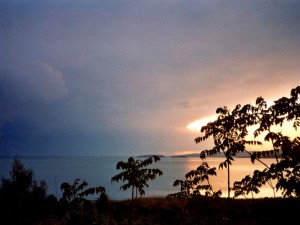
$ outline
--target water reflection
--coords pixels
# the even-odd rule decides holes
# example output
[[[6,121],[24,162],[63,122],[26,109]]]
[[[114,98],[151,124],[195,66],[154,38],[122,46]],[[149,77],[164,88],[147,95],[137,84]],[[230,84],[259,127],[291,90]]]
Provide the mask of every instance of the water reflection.
[[[39,181],[43,179],[47,182],[48,188],[48,194],[53,194],[59,198],[62,194],[60,188],[61,182],[73,182],[77,177],[88,182],[90,187],[101,185],[107,189],[108,196],[113,200],[129,199],[131,195],[130,190],[126,191],[120,191],[120,186],[122,183],[111,182],[111,177],[121,172],[115,169],[118,161],[126,161],[128,157],[29,157],[22,159],[26,168],[34,170],[35,178]],[[186,173],[197,168],[203,161],[198,157],[192,158],[178,158],[166,157],[151,165],[163,171],[163,176],[158,177],[154,180],[148,182],[149,186],[145,191],[147,197],[156,196],[165,196],[180,191],[180,187],[174,187],[173,184],[176,179],[184,180]],[[230,169],[231,179],[231,187],[234,181],[239,181],[247,175],[252,175],[255,169],[261,170],[265,167],[257,161],[253,165],[249,158],[236,158]],[[212,184],[214,191],[222,190],[222,197],[227,197],[227,169],[219,169],[219,165],[225,158],[210,157],[206,159],[210,167],[216,167],[217,176],[210,178],[210,183]],[[0,177],[5,178],[9,177],[10,166],[13,158],[0,158]],[[254,195],[254,198],[267,197],[273,197],[273,192],[270,187],[266,186],[260,189],[260,193]],[[270,158],[262,160],[269,165],[275,161],[275,159]],[[276,193],[276,197],[281,196],[280,193]],[[231,196],[234,196],[232,191]],[[247,196],[250,198],[253,196]]]
[[[234,182],[239,181],[247,175],[252,176],[254,170],[258,170],[262,171],[265,167],[264,165],[256,161],[253,165],[249,158],[236,158],[233,163],[230,167],[230,183],[231,189]],[[213,157],[205,159],[206,163],[207,161],[210,168],[216,167],[217,176],[210,177],[210,183],[215,191],[222,190],[222,197],[228,197],[227,176],[228,178],[227,168],[219,169],[220,163],[224,161],[224,158]],[[199,158],[179,158],[173,161],[176,161],[178,170],[180,167],[182,171],[177,171],[178,175],[181,175],[176,179],[185,179],[184,175],[191,170],[195,170],[203,161]],[[255,198],[268,197],[274,197],[273,189],[268,185],[266,185],[260,188],[260,192],[257,194],[254,193],[253,196]],[[275,158],[267,158],[263,160],[268,166],[275,162]],[[282,196],[280,192],[277,192],[276,197]],[[251,193],[246,198],[252,198]],[[232,191],[230,195],[231,197],[235,194]]]

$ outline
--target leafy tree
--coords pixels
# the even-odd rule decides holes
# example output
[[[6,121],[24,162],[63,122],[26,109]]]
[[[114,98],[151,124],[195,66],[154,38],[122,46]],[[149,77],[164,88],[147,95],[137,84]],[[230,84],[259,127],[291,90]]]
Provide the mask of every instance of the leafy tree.
[[[205,150],[200,153],[200,158],[204,159],[208,156],[215,155],[219,153],[223,153],[225,157],[225,161],[220,164],[219,167],[220,169],[227,168],[228,192],[228,198],[230,198],[230,166],[234,160],[233,156],[235,156],[240,152],[246,151],[245,144],[254,144],[261,145],[261,142],[252,140],[253,141],[246,141],[245,139],[248,134],[247,126],[254,125],[257,123],[255,116],[247,114],[248,110],[252,108],[249,104],[242,107],[238,104],[235,109],[231,112],[227,107],[219,108],[216,111],[218,118],[214,122],[210,122],[205,126],[201,127],[201,132],[204,132],[204,136],[195,138],[195,142],[198,143],[204,141],[210,137],[214,139],[215,146],[209,150]]]
[[[268,183],[273,189],[275,197],[276,191],[281,190],[283,197],[300,197],[300,138],[297,137],[292,140],[287,136],[282,134],[282,132],[274,132],[272,128],[275,127],[282,126],[286,122],[292,122],[294,128],[296,131],[300,124],[299,117],[300,119],[300,111],[299,100],[300,88],[299,86],[291,90],[291,98],[283,97],[275,101],[273,105],[268,108],[266,102],[263,98],[257,98],[256,105],[257,118],[259,122],[259,127],[255,130],[254,135],[256,137],[260,135],[264,132],[268,132],[265,136],[264,140],[272,143],[273,148],[274,149],[260,152],[254,152],[251,156],[251,160],[254,164],[255,159],[259,161],[263,158],[268,157],[275,157],[276,162],[267,167],[262,171],[260,173],[254,174],[252,179],[257,183],[258,181],[262,184]],[[275,181],[276,182],[275,186],[271,183]],[[245,188],[243,185],[241,188]]]
[[[276,158],[276,163],[274,163],[269,167],[264,170],[264,179],[269,182],[273,180],[277,180],[276,186],[276,190],[281,190],[284,197],[300,197],[300,137],[296,137],[292,140],[289,136],[284,135],[280,132],[272,132],[272,127],[281,126],[286,122],[291,122],[296,131],[300,125],[300,86],[299,86],[291,90],[290,98],[283,97],[275,101],[273,105],[268,108],[265,108],[259,116],[260,126],[254,133],[255,137],[266,131],[265,140],[271,142],[273,146],[272,150],[261,152],[254,152],[251,158],[252,162],[261,158],[273,156]],[[266,104],[263,98],[258,98],[257,103],[266,105]]]
[[[236,155],[240,152],[248,152],[252,162],[258,161],[267,167],[260,173],[256,172],[253,177],[247,176],[240,182],[234,184],[235,194],[242,195],[251,191],[257,192],[257,189],[267,182],[272,188],[277,190],[282,189],[283,196],[292,197],[299,197],[300,195],[300,138],[297,137],[293,140],[279,132],[273,132],[271,128],[281,126],[286,122],[293,122],[293,126],[296,130],[300,125],[300,109],[299,102],[300,86],[291,90],[291,98],[283,97],[274,102],[274,105],[268,107],[266,101],[261,97],[257,98],[255,106],[248,104],[243,106],[238,105],[231,111],[225,107],[217,109],[218,119],[200,128],[204,135],[195,139],[196,144],[202,142],[212,137],[215,145],[212,149],[201,151],[200,158],[204,159],[208,156],[211,156],[223,152],[226,160],[220,164],[219,168],[227,168],[228,174],[228,197],[230,197],[230,166]],[[269,141],[273,144],[273,149],[260,152],[256,152],[252,153],[246,150],[245,145],[261,145],[261,142],[253,140],[246,140],[248,133],[248,128],[255,125],[259,127],[254,131],[254,139],[266,131],[265,141]],[[260,159],[271,156],[276,158],[276,163],[268,166]],[[271,182],[276,182],[275,187]]]
[[[127,162],[125,162],[121,161],[117,163],[116,168],[116,169],[120,170],[121,168],[122,172],[112,177],[111,181],[113,182],[115,181],[117,182],[121,180],[124,181],[122,182],[127,181],[127,183],[126,183],[120,187],[120,190],[124,190],[125,191],[130,188],[131,188],[132,192],[132,201],[134,197],[134,192],[136,195],[136,199],[139,192],[140,196],[145,195],[145,191],[144,188],[148,186],[147,182],[150,180],[154,180],[158,174],[158,176],[164,175],[163,174],[162,170],[151,168],[146,168],[154,162],[156,162],[160,160],[159,156],[154,155],[144,160],[140,160],[140,159],[135,160],[133,157],[129,157]]]
[[[80,179],[78,178],[76,179],[75,180],[73,184],[72,184],[65,182],[61,184],[61,189],[63,193],[63,199],[64,199],[70,202],[74,201],[76,199],[80,199],[89,195],[97,194],[100,193],[100,194],[105,192],[105,188],[101,186],[85,189],[88,185],[89,184],[85,181],[82,181],[80,184]]]
[[[202,163],[196,170],[192,170],[185,175],[186,180],[181,180],[177,179],[174,183],[173,186],[179,186],[180,184],[180,189],[181,191],[177,193],[168,195],[167,197],[170,198],[175,198],[173,197],[182,198],[188,198],[192,196],[201,196],[203,195],[209,197],[220,197],[222,193],[220,190],[216,192],[214,192],[212,186],[209,181],[209,176],[216,176],[216,168],[210,168],[207,162],[202,162]],[[206,181],[206,184],[203,183]]]
[[[264,173],[258,170],[255,170],[252,178],[250,175],[246,175],[241,181],[236,181],[233,186],[234,196],[237,197],[241,195],[245,197],[245,199],[250,192],[251,194],[253,199],[253,193],[257,193],[256,194],[260,192],[259,189],[264,183],[263,174]]]
[[[61,199],[60,203],[63,207],[65,212],[63,213],[66,215],[65,219],[68,224],[74,224],[78,225],[83,224],[94,224],[97,219],[96,213],[98,211],[93,203],[85,198],[90,195],[96,194],[100,194],[100,196],[105,195],[105,188],[101,186],[94,187],[90,188],[87,188],[88,184],[86,181],[81,181],[78,177],[72,184],[65,182],[61,184],[61,189],[63,193],[62,199]]]
[[[2,221],[9,221],[9,224],[31,224],[46,213],[46,194],[47,186],[45,181],[38,182],[34,179],[34,175],[33,171],[24,167],[24,165],[18,157],[15,158],[12,164],[12,169],[10,172],[10,178],[6,179],[2,178],[2,183],[0,191],[0,213]]]

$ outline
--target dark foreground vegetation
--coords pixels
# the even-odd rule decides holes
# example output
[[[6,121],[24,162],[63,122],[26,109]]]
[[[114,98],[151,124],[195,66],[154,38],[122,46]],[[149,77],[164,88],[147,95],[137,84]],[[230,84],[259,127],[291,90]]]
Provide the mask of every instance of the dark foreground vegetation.
[[[104,186],[88,187],[88,182],[77,179],[72,183],[65,182],[61,184],[62,198],[58,199],[53,195],[47,195],[47,185],[45,181],[36,182],[33,171],[25,168],[22,162],[17,158],[13,161],[9,179],[2,179],[2,184],[0,190],[0,210],[1,224],[6,225],[99,225],[116,225],[121,224],[138,225],[147,224],[151,225],[168,224],[184,225],[193,224],[253,224],[291,224],[299,219],[300,207],[300,198],[291,197],[283,198],[244,199],[222,198],[217,194],[212,196],[211,185],[200,185],[194,190],[191,185],[197,179],[205,181],[212,170],[201,164],[197,170],[188,173],[187,179],[196,174],[191,183],[179,182],[183,191],[158,198],[138,198],[137,193],[141,196],[145,194],[144,188],[147,183],[147,179],[154,179],[157,172],[162,172],[155,169],[148,169],[143,166],[151,164],[151,158],[155,161],[160,159],[154,156],[143,161],[129,158],[128,162],[119,163],[125,171],[120,173],[123,181],[127,181],[126,188],[132,187],[132,196],[131,200],[113,201],[106,195]],[[100,196],[95,200],[90,201],[86,197],[90,195]],[[120,189],[124,190],[124,184]],[[202,189],[206,191],[202,195]],[[117,176],[112,177],[114,181]]]
[[[217,109],[218,119],[200,128],[203,135],[195,139],[195,143],[200,143],[212,137],[214,141],[214,147],[200,152],[200,158],[204,160],[196,169],[186,173],[184,180],[175,180],[173,186],[180,186],[179,192],[170,194],[164,198],[137,198],[143,196],[149,181],[163,175],[163,171],[147,167],[161,158],[154,155],[144,160],[129,157],[127,162],[120,161],[115,167],[122,172],[112,177],[112,182],[122,181],[121,190],[131,189],[131,200],[121,201],[111,201],[106,194],[104,186],[88,187],[88,182],[77,179],[72,183],[65,182],[61,184],[62,198],[58,199],[52,195],[47,195],[47,185],[45,181],[37,182],[34,178],[32,170],[25,169],[21,161],[17,157],[13,163],[9,179],[2,179],[2,184],[0,190],[0,210],[1,224],[14,225],[74,225],[105,224],[111,225],[118,224],[147,224],[151,225],[160,224],[203,224],[249,224],[253,225],[260,224],[298,224],[300,217],[300,136],[292,138],[281,132],[275,132],[273,128],[282,127],[284,122],[291,122],[296,132],[300,127],[300,86],[291,90],[291,98],[284,97],[274,101],[274,105],[268,106],[265,100],[261,97],[257,98],[255,105],[237,105],[232,111],[225,107]],[[252,163],[256,161],[266,166],[262,171],[257,170],[251,175],[247,175],[240,181],[230,181],[230,167],[238,153],[247,153]],[[228,198],[221,198],[221,191],[213,189],[209,178],[216,175],[216,168],[210,168],[208,163],[204,161],[206,157],[222,153],[225,161],[220,164],[219,168],[227,170],[227,176]],[[266,133],[264,140],[272,143],[273,149],[267,151],[251,152],[246,149],[246,145],[263,145],[258,140],[246,140],[250,126],[258,126],[254,133],[254,138]],[[267,183],[273,190],[274,198],[254,199],[237,199],[237,197],[247,197],[260,192],[260,188]],[[263,159],[270,156],[275,157],[276,162],[270,165],[264,164]],[[87,195],[97,195],[98,199],[94,201],[87,200]],[[282,193],[283,198],[276,198],[275,194],[279,191]],[[234,196],[229,195],[233,191]]]
[[[273,224],[292,224],[292,222],[299,221],[300,199],[255,199],[250,200],[240,199],[214,199],[203,197],[198,198],[186,199],[148,198],[134,200],[133,205],[130,201],[114,202],[107,203],[107,212],[103,214],[101,218],[108,219],[110,224],[138,224],[147,224],[151,225],[158,224],[172,224],[176,225],[195,224],[211,224],[215,225],[226,224]]]
[[[17,224],[50,225],[98,225],[102,224],[109,225],[166,225],[170,224],[179,225],[190,225],[194,224],[209,225],[236,225],[249,224],[253,225],[262,224],[260,225],[289,224],[295,224],[299,221],[300,203],[300,199],[292,198],[238,199],[228,199],[222,198],[214,199],[206,197],[197,197],[188,199],[168,198],[141,198],[132,200],[116,201],[111,201],[106,198],[101,198],[97,201],[91,201],[83,200],[76,203],[68,204],[62,201],[58,201],[54,198],[50,196],[39,206],[39,210],[28,212],[29,208],[18,211],[6,212],[7,214],[1,215],[2,224],[12,225]],[[32,202],[27,205],[32,207]]]
[[[33,171],[26,169],[20,160],[16,158],[12,164],[12,169],[10,172],[10,179],[2,179],[2,185],[0,191],[0,216],[2,225],[120,225],[161,225],[174,224],[178,225],[201,224],[203,225],[208,224],[214,225],[225,224],[250,224],[254,225],[259,224],[291,224],[299,219],[300,207],[300,198],[276,198],[254,199],[237,199],[213,197],[204,196],[199,194],[170,195],[164,198],[131,198],[130,200],[118,201],[111,201],[106,194],[104,188],[100,186],[96,187],[88,188],[88,183],[79,179],[70,184],[66,182],[62,183],[61,188],[64,196],[58,200],[55,196],[46,194],[47,184],[43,181],[38,183],[34,178]],[[87,200],[86,196],[96,194],[100,197],[96,200]],[[133,186],[133,190],[142,190],[142,186]],[[142,162],[141,160],[134,164],[140,166]],[[135,179],[135,181],[146,181],[143,179],[141,180]]]

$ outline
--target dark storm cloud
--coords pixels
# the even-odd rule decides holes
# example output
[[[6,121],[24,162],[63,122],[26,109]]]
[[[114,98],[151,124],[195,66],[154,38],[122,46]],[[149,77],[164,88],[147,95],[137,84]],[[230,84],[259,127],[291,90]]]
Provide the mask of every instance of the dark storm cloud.
[[[123,155],[162,152],[170,154],[182,150],[199,150],[199,146],[192,141],[199,134],[186,131],[186,125],[194,120],[211,115],[218,106],[233,106],[239,103],[244,104],[255,101],[256,97],[277,98],[289,94],[290,89],[299,84],[300,24],[300,2],[294,1],[94,1],[1,1],[0,6],[0,73],[0,101],[1,111],[0,120],[3,154],[100,154]]]

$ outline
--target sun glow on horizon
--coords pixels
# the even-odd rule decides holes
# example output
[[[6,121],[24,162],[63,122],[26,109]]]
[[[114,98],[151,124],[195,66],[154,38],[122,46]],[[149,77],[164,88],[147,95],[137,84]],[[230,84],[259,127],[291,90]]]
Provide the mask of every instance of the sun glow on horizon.
[[[262,132],[258,137],[254,137],[254,132],[258,127],[258,125],[255,126],[249,126],[248,129],[248,134],[246,138],[246,140],[252,140],[259,141],[263,144],[261,145],[253,145],[247,146],[248,151],[249,150],[253,150],[257,151],[273,149],[272,143],[264,140],[265,136],[268,134],[268,131]],[[293,122],[291,121],[285,121],[282,126],[276,125],[278,126],[273,126],[271,127],[271,131],[277,133],[281,133],[282,135],[290,137],[291,141],[298,136],[299,136],[299,131],[295,130],[293,126]],[[211,116],[209,117],[205,117],[199,120],[195,120],[195,121],[187,125],[187,129],[193,132],[200,132],[202,126],[205,126],[207,123],[215,121],[218,118],[215,116]],[[268,106],[273,103],[267,102]],[[190,152],[186,152],[185,154],[192,153]]]
[[[205,117],[204,117],[201,119],[196,120],[192,122],[187,125],[187,129],[194,132],[200,132],[202,126],[205,126],[207,123],[212,122],[216,120],[218,116],[217,114],[209,116]],[[270,101],[266,101],[267,107],[274,105],[274,100],[268,100]]]
[[[176,155],[181,155],[194,154],[198,153],[198,151],[192,150],[183,150],[181,151],[177,151],[173,154]]]
[[[202,126],[204,126],[208,123],[216,120],[217,119],[216,115],[213,116],[205,117],[201,119],[197,120],[196,120],[192,122],[187,125],[187,129],[189,129],[191,131],[196,132],[200,132]]]

